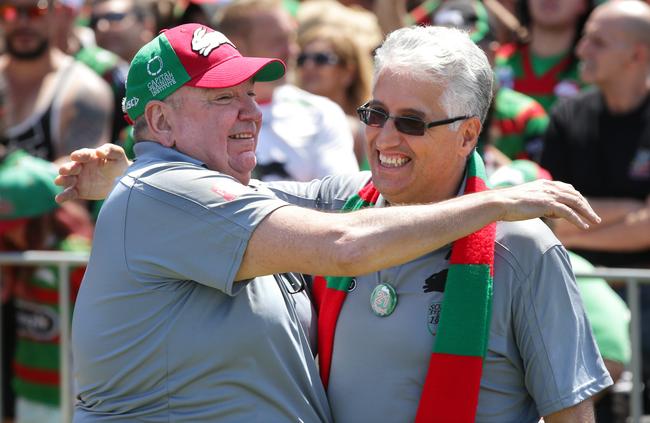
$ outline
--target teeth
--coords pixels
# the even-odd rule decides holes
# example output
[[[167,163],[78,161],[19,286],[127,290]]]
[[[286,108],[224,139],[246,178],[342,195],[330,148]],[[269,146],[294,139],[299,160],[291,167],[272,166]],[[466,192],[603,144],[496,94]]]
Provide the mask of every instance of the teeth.
[[[253,135],[249,133],[244,133],[242,134],[235,134],[230,136],[230,138],[239,139],[248,139],[253,138]]]
[[[410,159],[406,157],[394,156],[387,156],[380,153],[379,156],[379,160],[382,165],[388,167],[398,167],[403,165],[407,163]]]

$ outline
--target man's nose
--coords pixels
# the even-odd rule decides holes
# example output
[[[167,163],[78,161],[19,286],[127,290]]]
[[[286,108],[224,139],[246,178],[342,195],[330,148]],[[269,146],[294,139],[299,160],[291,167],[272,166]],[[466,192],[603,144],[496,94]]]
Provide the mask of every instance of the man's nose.
[[[240,111],[240,118],[243,120],[250,120],[259,121],[262,117],[262,113],[257,103],[253,97],[247,96],[242,107]]]

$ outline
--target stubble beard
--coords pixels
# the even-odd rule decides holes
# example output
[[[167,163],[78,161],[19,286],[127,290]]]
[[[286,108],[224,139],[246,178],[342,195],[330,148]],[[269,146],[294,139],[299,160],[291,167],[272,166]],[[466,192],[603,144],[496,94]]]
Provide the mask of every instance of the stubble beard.
[[[26,61],[30,61],[35,60],[41,58],[45,54],[49,47],[49,40],[43,37],[36,47],[30,50],[20,50],[16,49],[12,40],[11,34],[7,34],[5,38],[6,52],[13,58],[19,60]]]

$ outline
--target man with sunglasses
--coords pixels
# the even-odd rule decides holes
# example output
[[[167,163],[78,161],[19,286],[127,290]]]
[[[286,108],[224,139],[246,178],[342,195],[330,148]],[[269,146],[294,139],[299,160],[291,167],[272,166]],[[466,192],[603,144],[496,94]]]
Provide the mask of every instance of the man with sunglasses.
[[[153,9],[155,3],[147,0],[96,0],[92,2],[90,21],[90,27],[94,30],[97,43],[99,46],[115,53],[128,63],[129,63],[140,48],[154,37],[157,32],[157,25],[156,16]]]
[[[85,66],[59,50],[54,43],[54,14],[58,12],[55,4],[47,0],[5,0],[0,5],[0,25],[3,31],[6,51],[0,58],[0,76],[5,79],[7,92],[4,117],[7,129],[0,139],[1,143],[11,149],[21,148],[36,156],[50,160],[56,160],[81,147],[96,146],[109,140],[113,102],[110,86]]]
[[[542,414],[549,421],[592,422],[589,397],[611,383],[589,330],[565,250],[541,222],[487,224],[493,219],[516,220],[542,215],[566,217],[575,222],[572,210],[586,216],[571,187],[548,181],[507,190],[486,191],[484,167],[474,149],[492,93],[492,72],[484,55],[463,32],[445,28],[412,28],[395,31],[377,52],[373,99],[358,112],[366,127],[371,171],[302,183],[291,182],[263,184],[249,178],[255,162],[253,152],[260,116],[253,103],[251,79],[230,88],[215,88],[220,66],[210,69],[211,78],[190,74],[188,85],[215,87],[195,96],[210,95],[203,108],[210,116],[196,118],[189,95],[194,91],[181,88],[167,100],[127,93],[127,109],[142,131],[136,149],[140,156],[112,192],[100,214],[94,249],[75,310],[73,341],[80,391],[78,409],[92,421],[93,412],[143,417],[155,412],[173,418],[191,409],[191,421],[207,421],[218,414],[222,420],[251,420],[253,409],[273,413],[268,421],[434,421],[537,422]],[[74,162],[62,166],[58,183],[68,187],[57,199],[102,197],[126,162],[118,146],[75,152]],[[313,381],[300,386],[304,403],[289,399],[297,386],[283,384],[288,376],[301,381],[315,369],[307,346],[315,328],[300,279],[261,276],[289,271],[333,276],[317,277],[312,289],[319,309],[318,344],[321,377],[328,393],[333,417],[322,406],[323,390]],[[167,358],[192,354],[186,370],[173,364],[171,373],[156,368],[160,351],[172,352]],[[164,339],[152,349],[146,346],[171,328],[184,346],[166,349]],[[203,316],[204,326],[178,331],[182,310],[192,316]],[[116,363],[134,348],[150,354],[122,368]],[[293,339],[274,325],[295,318]],[[148,82],[147,73],[132,66],[129,77]],[[321,213],[285,203],[327,211],[345,210],[351,213]],[[169,325],[154,324],[167,313]],[[185,60],[200,61],[199,56],[186,55]]]

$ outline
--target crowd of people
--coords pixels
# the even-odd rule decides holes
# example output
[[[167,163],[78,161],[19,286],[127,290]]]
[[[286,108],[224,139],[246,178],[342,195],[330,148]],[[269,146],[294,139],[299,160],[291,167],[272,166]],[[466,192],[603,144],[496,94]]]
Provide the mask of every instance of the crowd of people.
[[[650,116],[650,6],[642,0],[161,0],[0,0],[0,251],[51,250],[92,251],[89,267],[72,271],[74,392],[76,421],[220,421],[537,422],[625,422],[627,409],[611,393],[630,361],[629,312],[622,298],[625,285],[572,275],[596,266],[650,268]],[[2,268],[2,388],[5,422],[59,422],[59,352],[58,279],[51,268]],[[643,359],[650,364],[650,327],[643,325]],[[650,317],[650,289],[641,288],[643,321]],[[650,385],[650,365],[644,365],[642,379]],[[646,410],[650,411],[650,390],[645,389]]]

